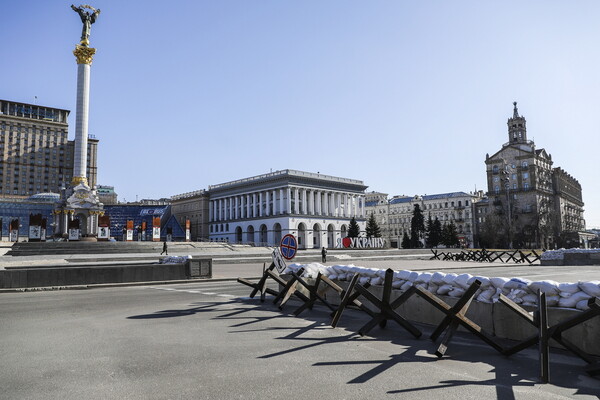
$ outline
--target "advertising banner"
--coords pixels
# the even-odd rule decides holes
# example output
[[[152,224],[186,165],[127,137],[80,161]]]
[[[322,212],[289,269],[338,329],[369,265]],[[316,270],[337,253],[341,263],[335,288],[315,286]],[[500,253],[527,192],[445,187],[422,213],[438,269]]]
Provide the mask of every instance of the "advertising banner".
[[[141,227],[142,232],[141,233],[141,239],[142,241],[146,241],[147,240],[146,235],[147,226],[147,222],[143,221]]]
[[[110,218],[107,214],[103,216],[99,216],[98,219],[98,233],[97,240],[100,241],[108,241],[110,238]]]
[[[191,240],[191,224],[190,220],[186,220],[185,225],[185,241],[188,242]]]
[[[80,229],[79,220],[75,219],[68,222],[68,239],[71,241],[78,241],[80,238]]]
[[[41,240],[41,230],[42,218],[42,214],[30,214],[29,219],[29,231],[28,240],[34,242]]]
[[[80,238],[80,229],[69,228],[69,234],[68,239],[71,241],[78,241]]]
[[[126,227],[126,240],[128,241],[132,241],[133,239],[134,221],[132,220],[127,220]]]
[[[12,242],[16,242],[18,241],[19,233],[19,219],[14,219],[10,221],[9,236],[9,240]]]
[[[153,217],[152,220],[153,221],[152,238],[153,241],[160,241],[160,217]]]

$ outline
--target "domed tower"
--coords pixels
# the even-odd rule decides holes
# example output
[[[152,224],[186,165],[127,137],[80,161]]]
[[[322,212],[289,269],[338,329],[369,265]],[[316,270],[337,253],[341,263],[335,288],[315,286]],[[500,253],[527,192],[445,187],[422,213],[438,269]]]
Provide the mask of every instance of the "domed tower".
[[[509,118],[507,123],[508,127],[509,142],[510,144],[517,143],[527,143],[526,122],[525,118],[518,114],[517,102],[513,102],[514,107],[513,116],[512,118]]]

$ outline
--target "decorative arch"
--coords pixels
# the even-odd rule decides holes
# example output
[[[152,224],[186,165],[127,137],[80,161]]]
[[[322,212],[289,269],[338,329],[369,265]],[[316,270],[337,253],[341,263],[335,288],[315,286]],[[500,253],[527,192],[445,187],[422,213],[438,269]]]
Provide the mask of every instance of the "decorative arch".
[[[267,226],[264,224],[262,224],[259,229],[259,241],[261,245],[263,245],[268,242],[267,232],[268,232]]]
[[[320,248],[321,246],[321,229],[320,224],[316,223],[313,226],[313,248]]]
[[[274,237],[274,245],[279,245],[280,241],[281,243],[282,235],[282,229],[280,224],[279,223],[275,223],[273,227]]]
[[[254,227],[251,225],[249,225],[247,229],[247,242],[252,243],[254,243]]]
[[[299,223],[298,226],[298,248],[305,249],[307,248],[307,238],[306,225],[303,223]]]
[[[332,248],[335,247],[335,228],[333,224],[329,224],[327,227],[327,246],[328,248]]]

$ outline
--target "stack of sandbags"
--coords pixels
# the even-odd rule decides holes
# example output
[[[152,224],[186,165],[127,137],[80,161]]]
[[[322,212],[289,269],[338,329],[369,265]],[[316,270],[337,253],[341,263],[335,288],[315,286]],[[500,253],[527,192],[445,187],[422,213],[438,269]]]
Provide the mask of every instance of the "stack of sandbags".
[[[502,293],[516,303],[526,306],[537,306],[538,292],[542,292],[546,294],[547,305],[568,308],[587,309],[587,301],[593,297],[600,297],[600,281],[569,283],[560,283],[550,280],[536,281],[520,278],[506,278],[500,277],[490,278],[482,276],[474,276],[467,273],[461,274],[437,272],[433,273],[404,270],[394,271],[392,287],[404,291],[408,290],[411,286],[418,286],[435,294],[456,297],[461,297],[475,280],[482,282],[474,297],[477,301],[488,303],[496,302]],[[383,285],[385,278],[385,270],[351,265],[343,265],[325,266],[318,263],[304,264],[291,264],[287,269],[295,271],[302,267],[306,268],[303,276],[315,278],[319,272],[331,279],[350,281],[355,274],[360,275],[359,284]]]

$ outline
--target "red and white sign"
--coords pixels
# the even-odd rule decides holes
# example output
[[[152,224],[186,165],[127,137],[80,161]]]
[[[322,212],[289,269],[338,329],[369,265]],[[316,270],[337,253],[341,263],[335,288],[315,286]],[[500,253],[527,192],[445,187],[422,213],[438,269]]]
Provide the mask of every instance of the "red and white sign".
[[[385,239],[381,238],[377,238],[355,237],[353,238],[347,237],[343,238],[338,238],[336,248],[354,248],[358,249],[371,248],[383,248],[385,245]]]

